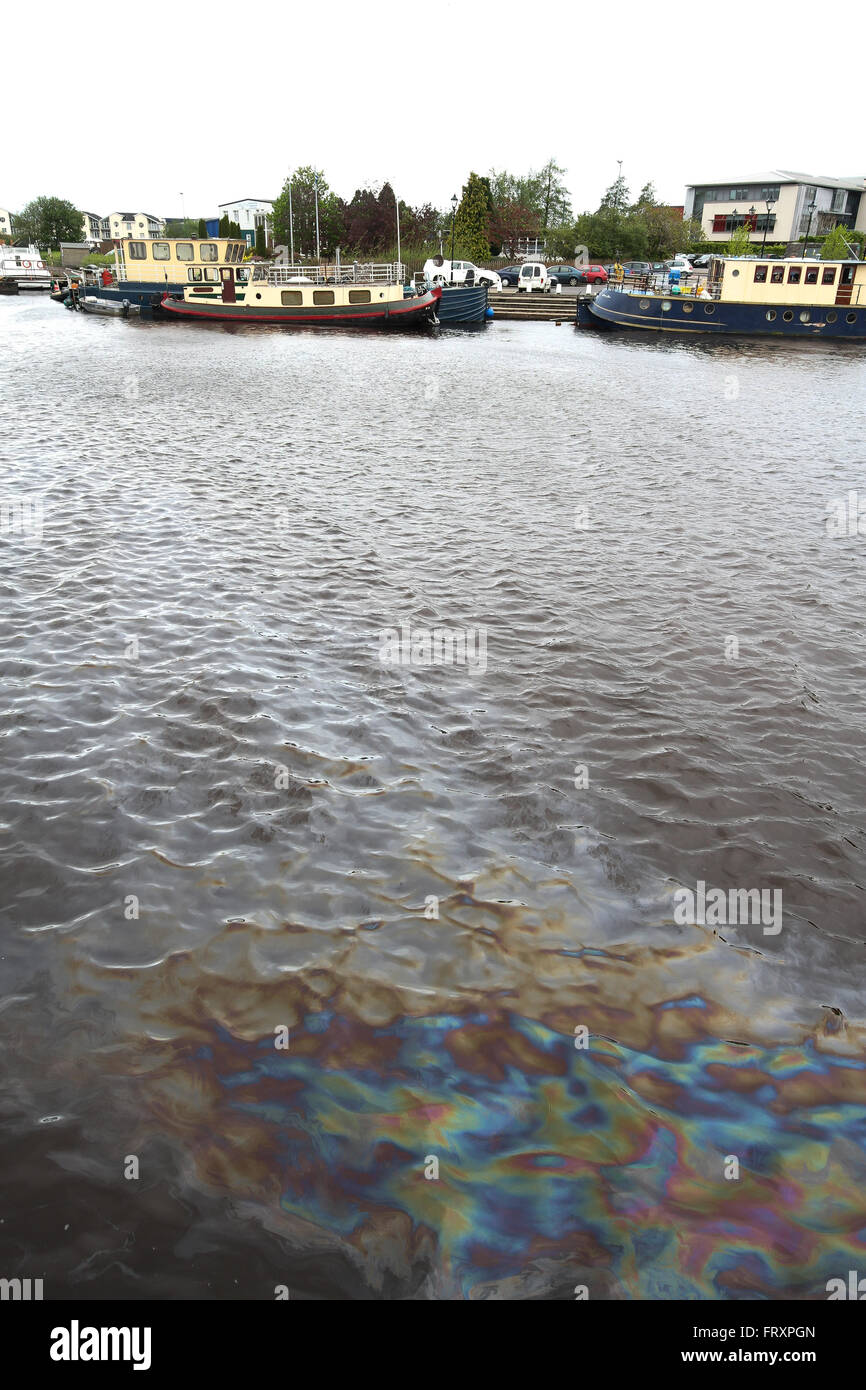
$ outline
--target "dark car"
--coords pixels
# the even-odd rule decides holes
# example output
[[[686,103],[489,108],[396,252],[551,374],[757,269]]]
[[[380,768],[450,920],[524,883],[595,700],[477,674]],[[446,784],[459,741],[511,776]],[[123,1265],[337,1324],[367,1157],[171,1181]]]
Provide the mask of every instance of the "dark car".
[[[565,285],[574,286],[581,284],[603,283],[608,279],[607,274],[603,266],[594,264],[577,267],[569,264],[554,264],[547,267],[549,275],[556,277],[557,281]]]
[[[520,267],[518,266],[510,266],[499,270],[499,274],[503,285],[517,285]]]

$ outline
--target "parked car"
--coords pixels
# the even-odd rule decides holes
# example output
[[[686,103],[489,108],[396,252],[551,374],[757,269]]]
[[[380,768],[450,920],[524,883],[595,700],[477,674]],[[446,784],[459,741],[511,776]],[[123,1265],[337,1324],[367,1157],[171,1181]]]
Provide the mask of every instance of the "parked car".
[[[520,266],[510,266],[500,269],[499,274],[502,284],[510,286],[517,284],[520,270]]]
[[[699,270],[708,269],[713,256],[710,254],[703,254],[692,257],[692,264],[693,268]]]
[[[570,286],[589,283],[601,283],[607,280],[607,274],[601,265],[576,266],[569,264],[554,264],[547,267],[548,273],[561,283]]]
[[[498,272],[485,268],[479,268],[471,262],[462,260],[454,260],[453,264],[447,259],[441,256],[436,256],[426,261],[423,270],[424,275],[432,283],[460,286],[465,285],[485,285],[489,288],[500,290],[503,282]]]
[[[650,263],[641,261],[627,261],[621,263],[625,277],[651,275],[653,268]],[[604,268],[609,278],[614,278],[614,264],[610,264]]]
[[[537,290],[548,292],[556,283],[556,277],[549,274],[547,266],[543,262],[527,261],[522,264],[519,271],[517,286],[518,293]]]

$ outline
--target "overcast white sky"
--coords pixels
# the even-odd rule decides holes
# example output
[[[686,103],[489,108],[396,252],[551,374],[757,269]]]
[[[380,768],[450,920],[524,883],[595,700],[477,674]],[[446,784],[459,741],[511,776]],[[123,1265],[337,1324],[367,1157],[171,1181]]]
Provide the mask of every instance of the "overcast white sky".
[[[791,6],[777,13],[730,6],[560,8],[555,23],[528,3],[407,5],[378,0],[298,8],[222,6],[217,0],[196,0],[192,6],[128,0],[89,11],[47,1],[27,16],[28,43],[7,50],[3,76],[6,118],[0,179],[0,205],[16,211],[37,194],[57,194],[90,211],[141,210],[164,216],[190,216],[214,216],[218,204],[243,197],[274,198],[291,167],[318,164],[333,189],[348,199],[357,186],[389,180],[406,203],[445,206],[471,170],[525,172],[554,156],[565,169],[576,212],[595,207],[621,161],[633,194],[650,179],[665,202],[682,203],[687,182],[725,180],[776,167],[841,176],[866,175],[861,89],[855,75],[866,29],[860,7],[834,11],[830,19]],[[79,48],[71,39],[76,30],[88,36]]]

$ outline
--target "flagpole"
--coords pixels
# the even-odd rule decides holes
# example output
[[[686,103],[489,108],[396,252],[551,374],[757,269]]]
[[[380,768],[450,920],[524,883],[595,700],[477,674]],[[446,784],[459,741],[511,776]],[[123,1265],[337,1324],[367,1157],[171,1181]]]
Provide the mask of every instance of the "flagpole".
[[[315,210],[316,232],[316,255],[317,263],[320,259],[320,243],[319,220],[318,195],[318,176],[317,173],[314,177]]]
[[[292,187],[290,179],[289,184],[289,211],[290,233],[290,264],[294,266],[294,251],[293,228],[292,197]]]
[[[398,267],[401,263],[401,253],[400,230],[400,218],[399,199],[395,193],[397,229],[397,257]]]

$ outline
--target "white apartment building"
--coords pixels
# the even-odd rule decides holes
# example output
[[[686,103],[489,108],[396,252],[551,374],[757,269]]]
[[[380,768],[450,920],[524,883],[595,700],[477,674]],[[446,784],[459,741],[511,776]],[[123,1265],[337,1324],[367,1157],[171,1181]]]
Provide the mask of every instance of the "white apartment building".
[[[144,239],[161,237],[165,231],[165,220],[143,212],[113,212],[108,215],[109,232],[107,236],[111,239]]]
[[[111,234],[109,224],[109,219],[100,215],[84,211],[82,215],[82,240],[92,245],[97,245],[110,238]]]
[[[750,240],[756,244],[766,241],[790,243],[812,235],[823,235],[839,224],[859,230],[866,230],[866,176],[839,178],[772,169],[761,174],[702,183],[687,186],[683,217],[699,220],[705,240],[726,242],[735,228],[747,224],[751,227]]]
[[[0,238],[6,238],[11,236],[12,228],[12,220],[11,211],[0,207]]]
[[[227,215],[229,220],[237,223],[246,242],[251,247],[254,243],[258,227],[264,228],[266,239],[269,245],[272,239],[272,223],[273,205],[272,201],[249,198],[245,198],[232,201],[218,206],[218,217]]]

